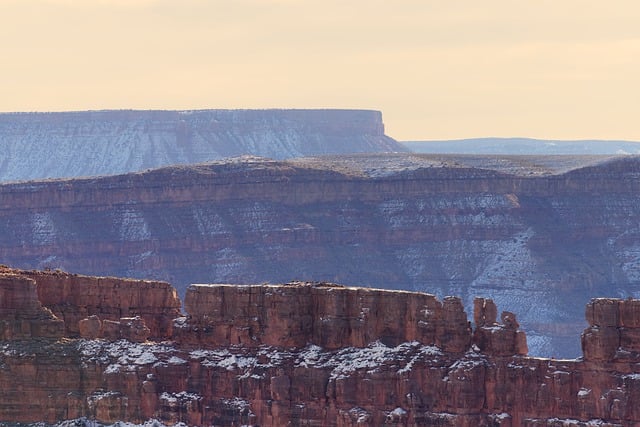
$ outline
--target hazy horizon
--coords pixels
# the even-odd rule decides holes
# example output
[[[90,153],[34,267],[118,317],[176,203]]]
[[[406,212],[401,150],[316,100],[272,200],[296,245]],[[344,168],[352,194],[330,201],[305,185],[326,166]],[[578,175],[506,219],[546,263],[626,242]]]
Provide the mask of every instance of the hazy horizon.
[[[0,33],[3,38],[1,78],[3,83],[0,112],[73,111],[112,109],[325,108],[381,110],[388,134],[399,140],[436,140],[474,138],[490,136],[569,140],[594,139],[640,141],[636,117],[640,101],[640,86],[636,83],[640,70],[640,4],[626,0],[612,4],[579,0],[511,2],[504,0],[446,2],[407,0],[392,3],[379,0],[340,2],[333,0],[251,0],[221,1],[189,0],[0,0]]]

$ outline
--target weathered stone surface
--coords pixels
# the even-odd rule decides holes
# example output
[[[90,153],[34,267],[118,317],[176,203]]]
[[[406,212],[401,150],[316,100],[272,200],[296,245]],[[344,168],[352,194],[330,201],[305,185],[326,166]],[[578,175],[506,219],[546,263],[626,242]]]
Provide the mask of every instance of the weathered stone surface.
[[[516,315],[513,313],[507,311],[503,311],[501,315],[501,320],[505,328],[511,330],[515,330],[519,329],[520,326],[516,319]]]
[[[101,321],[97,316],[93,315],[79,322],[79,329],[80,337],[87,339],[105,339],[113,341],[123,339],[133,342],[144,342],[150,337],[150,330],[146,325],[144,320],[139,316],[127,318],[122,318],[118,321],[107,320]]]
[[[123,279],[108,277],[95,277],[71,274],[60,271],[14,270],[6,268],[3,270],[35,281],[37,292],[36,301],[48,308],[59,318],[64,320],[65,334],[72,337],[81,335],[79,324],[82,320],[94,315],[103,321],[108,320],[120,323],[120,318],[140,316],[150,330],[150,336],[156,339],[165,339],[171,336],[173,320],[179,316],[181,304],[175,288],[165,282]]]
[[[473,336],[473,342],[482,352],[495,356],[527,355],[528,350],[525,332],[519,329],[519,324],[514,313],[504,311],[501,315],[502,324],[496,323],[497,309],[495,304],[491,299],[481,298],[474,299],[474,318],[477,326],[474,331]]]
[[[640,300],[634,299],[629,299],[620,301],[618,305],[619,309],[619,325],[624,327],[631,328],[640,328]]]
[[[351,346],[362,347],[377,340],[392,347],[410,341],[417,341],[427,345],[437,345],[448,352],[459,353],[467,350],[471,340],[471,330],[463,306],[458,298],[448,297],[441,303],[431,294],[345,287],[324,283],[305,283],[297,282],[286,285],[256,285],[244,286],[222,285],[193,285],[188,288],[185,300],[185,309],[189,315],[188,322],[176,330],[174,338],[185,343],[204,346],[239,345],[254,347],[266,345],[290,348],[303,346],[310,343],[332,350]]]
[[[42,307],[37,294],[37,286],[34,280],[0,269],[0,340],[39,338],[55,338],[64,336],[64,323],[53,314],[49,309]]]
[[[474,298],[474,322],[477,327],[486,326],[493,326],[497,324],[497,308],[493,300],[486,298]]]
[[[620,345],[620,331],[615,327],[603,327],[591,326],[582,333],[582,344],[584,356],[586,360],[605,361],[609,361],[614,358]]]
[[[79,321],[79,333],[82,338],[89,339],[96,339],[102,337],[102,322],[97,315],[92,315],[87,318]]]
[[[613,299],[598,298],[591,301],[586,307],[586,316],[590,326],[582,334],[582,345],[585,360],[602,361],[625,360],[640,360],[640,354],[640,306],[639,300],[635,299],[618,300]]]
[[[133,342],[145,342],[149,338],[151,331],[146,325],[144,320],[139,316],[134,317],[120,318],[120,337],[126,340]]]
[[[587,304],[586,309],[586,319],[590,326],[607,327],[614,327],[619,325],[619,305],[620,301],[616,299],[606,298],[596,298]]]

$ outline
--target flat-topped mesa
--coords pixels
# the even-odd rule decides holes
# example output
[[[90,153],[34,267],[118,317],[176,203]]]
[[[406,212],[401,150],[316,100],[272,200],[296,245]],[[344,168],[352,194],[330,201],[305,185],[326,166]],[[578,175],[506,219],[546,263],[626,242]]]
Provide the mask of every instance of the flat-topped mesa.
[[[165,282],[102,277],[94,277],[72,274],[59,271],[37,271],[15,270],[4,268],[0,271],[12,272],[14,277],[22,281],[33,282],[33,292],[37,302],[51,311],[58,318],[64,321],[64,335],[68,337],[84,336],[88,338],[118,338],[139,337],[135,340],[143,340],[147,337],[159,340],[171,338],[173,320],[180,315],[181,303],[176,291],[171,285]],[[81,326],[81,321],[90,317],[92,321]]]
[[[248,154],[279,159],[304,156],[361,152],[389,152],[408,151],[405,147],[385,134],[381,112],[368,110],[201,110],[197,111],[97,111],[46,113],[20,113],[0,114],[0,139],[3,143],[3,166],[0,170],[0,181],[118,174],[174,164],[188,164]],[[99,155],[101,162],[93,161]]]
[[[176,341],[205,346],[243,345],[253,347],[264,345],[293,348],[314,344],[327,349],[337,349],[347,347],[363,347],[375,341],[391,346],[410,341],[417,341],[426,345],[436,345],[448,352],[459,353],[468,349],[471,343],[471,328],[459,298],[447,297],[441,302],[431,294],[363,288],[346,287],[325,283],[296,282],[285,285],[261,285],[241,286],[218,284],[189,286],[185,299],[185,309],[190,317],[178,327],[174,328]]]
[[[630,299],[624,300],[608,298],[595,298],[586,307],[586,319],[590,326],[582,333],[582,347],[585,360],[594,361],[613,361],[640,360],[640,299]]]

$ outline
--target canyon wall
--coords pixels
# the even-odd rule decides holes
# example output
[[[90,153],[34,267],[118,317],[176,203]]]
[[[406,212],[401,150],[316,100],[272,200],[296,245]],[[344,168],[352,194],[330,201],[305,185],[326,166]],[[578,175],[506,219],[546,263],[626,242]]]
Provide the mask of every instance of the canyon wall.
[[[579,333],[585,326],[582,307],[593,297],[640,297],[640,201],[640,159],[633,157],[530,157],[430,156],[398,154],[394,155],[361,155],[276,161],[247,157],[201,165],[175,167],[111,177],[20,183],[0,186],[0,262],[23,268],[55,268],[93,275],[112,275],[170,281],[182,296],[190,283],[280,283],[296,280],[334,281],[368,287],[425,291],[441,297],[458,294],[469,311],[476,295],[493,299],[501,308],[518,314],[528,332],[530,353],[538,355],[575,357],[580,353]]]
[[[593,299],[586,308],[588,327],[583,334],[584,358],[575,361],[526,357],[526,338],[513,312],[499,312],[492,299],[475,299],[473,325],[468,321],[459,298],[449,297],[441,301],[429,294],[337,286],[329,283],[294,282],[282,285],[193,285],[186,290],[185,315],[176,318],[168,341],[156,341],[119,336],[77,337],[68,323],[77,317],[58,318],[38,297],[44,288],[78,279],[78,293],[91,293],[91,278],[65,274],[4,269],[0,274],[0,323],[7,332],[6,325],[21,324],[19,335],[4,334],[0,343],[0,423],[55,422],[84,418],[89,423],[142,422],[153,417],[168,425],[180,422],[190,425],[251,426],[313,425],[334,426],[390,425],[395,426],[632,426],[640,423],[640,411],[635,403],[640,396],[640,300]],[[141,285],[149,301],[166,301],[166,288],[156,283],[109,278],[103,289],[105,313],[131,309],[127,298],[115,298],[137,292]],[[68,301],[67,311],[83,311],[85,306],[77,299]],[[106,317],[91,315],[78,323],[109,322]],[[118,320],[123,333],[135,323],[128,318]],[[174,300],[167,307],[154,307],[160,314],[174,311]]]
[[[362,110],[207,110],[185,111],[143,111],[124,110],[47,113],[0,113],[0,139],[2,146],[0,157],[0,181],[120,174],[174,164],[198,163],[222,158],[249,154],[278,159],[326,154],[407,151],[403,146],[385,135],[381,112]]]

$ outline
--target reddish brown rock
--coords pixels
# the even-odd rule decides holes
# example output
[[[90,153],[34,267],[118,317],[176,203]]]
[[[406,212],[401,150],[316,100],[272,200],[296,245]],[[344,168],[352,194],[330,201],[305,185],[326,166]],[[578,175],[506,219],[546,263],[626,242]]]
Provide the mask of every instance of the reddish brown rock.
[[[0,272],[0,340],[39,338],[55,338],[64,336],[64,322],[56,317],[51,311],[43,307],[38,299],[36,282],[31,279],[14,274]]]
[[[486,326],[493,326],[497,324],[497,308],[493,300],[486,298],[474,298],[474,322],[477,327]]]
[[[92,315],[87,318],[80,321],[78,327],[79,325],[79,333],[82,338],[91,339],[96,339],[102,337],[102,323],[97,315]]]
[[[516,315],[513,313],[507,311],[503,311],[501,315],[501,319],[502,323],[506,329],[513,330],[518,330],[520,326],[517,320],[516,319]]]
[[[590,326],[607,327],[615,327],[619,325],[619,300],[607,298],[596,298],[587,304],[586,309],[586,319]]]
[[[120,330],[121,326],[119,321],[107,320],[102,321],[102,326],[100,332],[100,337],[108,340],[113,341],[120,339],[121,335]]]
[[[640,328],[640,300],[634,299],[627,299],[619,302],[619,311],[620,319],[619,317],[620,326],[628,328]]]
[[[524,356],[527,355],[529,351],[527,341],[526,334],[523,330],[518,330],[517,332],[516,330],[515,345],[515,354]]]
[[[590,326],[582,333],[582,346],[585,360],[600,361],[629,360],[634,361],[640,359],[640,312],[640,305],[639,300],[628,299],[622,300],[599,298],[591,301],[587,306],[586,310],[587,320]]]
[[[497,309],[495,304],[492,300],[484,298],[476,298],[474,301],[474,318],[477,326],[473,335],[473,342],[481,351],[494,356],[503,356],[526,355],[528,350],[525,332],[519,329],[519,324],[514,313],[504,311],[501,315],[501,324],[496,323]]]
[[[122,318],[120,320],[120,334],[121,338],[125,339],[132,342],[145,342],[149,338],[151,331],[146,325],[144,320],[139,315],[134,317]]]
[[[358,426],[368,425],[417,426],[632,426],[640,423],[640,352],[637,340],[640,328],[635,325],[637,300],[593,300],[590,320],[612,326],[590,326],[584,331],[585,359],[567,360],[545,359],[523,356],[526,340],[513,313],[504,312],[497,324],[495,304],[489,300],[475,301],[473,340],[460,300],[448,297],[441,302],[427,294],[375,290],[314,283],[298,283],[285,285],[233,286],[228,285],[192,286],[185,305],[189,316],[177,319],[172,342],[149,341],[143,317],[104,319],[91,315],[76,325],[84,337],[99,339],[49,338],[25,334],[0,342],[0,423],[48,422],[83,417],[105,423],[120,421],[141,422],[153,417],[169,424],[237,426],[242,425],[280,426],[285,425]],[[0,275],[2,320],[22,319],[19,312],[41,318],[46,309],[38,308],[36,282],[22,275]]]
[[[584,356],[586,360],[603,361],[608,361],[613,360],[620,345],[620,331],[615,327],[603,327],[591,326],[584,331],[581,338]]]
[[[71,274],[59,271],[41,271],[7,270],[35,281],[37,285],[37,297],[42,305],[48,308],[59,318],[64,320],[66,330],[65,334],[69,336],[80,336],[79,321],[94,315],[101,320],[109,320],[119,322],[121,318],[138,316],[144,319],[146,325],[150,330],[150,336],[156,339],[165,339],[171,337],[173,320],[179,316],[181,303],[174,288],[166,282],[122,279],[107,277],[94,277]]]
[[[129,318],[122,318],[118,321],[107,320],[101,321],[97,316],[93,315],[79,322],[80,337],[87,339],[105,339],[113,341],[123,339],[138,343],[147,341],[150,334],[150,330],[146,325],[143,318],[138,316]]]
[[[222,285],[193,285],[188,288],[185,303],[188,319],[175,333],[176,339],[186,344],[208,346],[235,345],[240,344],[252,347],[267,345],[282,347],[301,347],[311,342],[327,349],[337,349],[350,346],[362,347],[377,340],[391,347],[410,340],[429,345],[438,345],[450,353],[463,352],[470,346],[471,330],[463,306],[458,298],[448,297],[441,303],[431,294],[345,287],[324,283],[292,283],[287,285],[260,285],[244,286]]]

